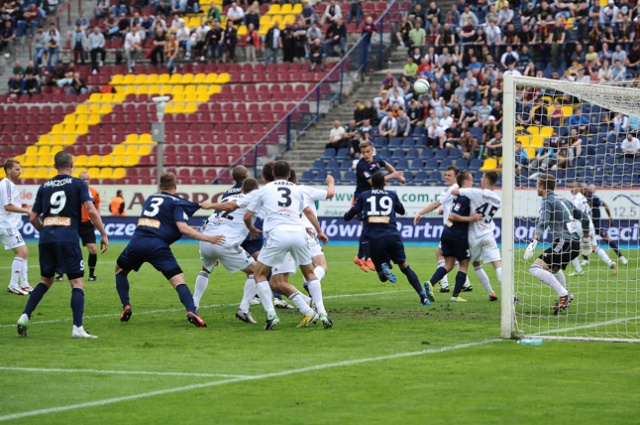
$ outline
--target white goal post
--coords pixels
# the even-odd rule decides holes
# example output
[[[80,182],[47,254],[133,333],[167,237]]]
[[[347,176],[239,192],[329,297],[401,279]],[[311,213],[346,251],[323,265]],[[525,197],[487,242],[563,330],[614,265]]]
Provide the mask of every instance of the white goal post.
[[[614,113],[640,118],[640,93],[638,81],[625,81],[618,83],[594,84],[507,75],[504,79],[502,172],[502,246],[503,272],[501,311],[501,337],[623,342],[640,342],[640,281],[637,232],[640,209],[640,157],[624,156],[621,145],[631,128],[617,125],[612,130]],[[524,248],[531,242],[540,204],[536,191],[536,178],[539,173],[549,173],[556,176],[558,184],[556,193],[577,203],[576,197],[585,195],[585,207],[591,214],[595,194],[609,206],[616,224],[609,229],[609,217],[602,207],[602,220],[595,219],[597,240],[593,254],[578,259],[586,265],[570,264],[565,271],[566,289],[576,297],[568,309],[555,314],[552,308],[558,297],[555,290],[529,274],[529,266],[543,251],[551,246],[551,239],[545,234],[530,260],[523,260]],[[546,146],[553,134],[553,144],[562,139],[561,156],[550,162],[536,161],[533,166],[516,170],[515,143],[519,142],[532,158],[540,147]],[[559,108],[563,114],[550,118]],[[600,230],[608,239],[600,238]],[[597,223],[606,222],[601,228]],[[574,146],[569,143],[580,140]],[[543,121],[536,119],[544,115]]]

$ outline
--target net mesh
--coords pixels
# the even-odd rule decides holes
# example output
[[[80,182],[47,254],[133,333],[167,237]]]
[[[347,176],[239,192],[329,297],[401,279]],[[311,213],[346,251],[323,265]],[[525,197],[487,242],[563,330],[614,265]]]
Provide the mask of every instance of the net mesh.
[[[525,78],[515,84],[515,119],[516,161],[513,192],[515,243],[513,255],[515,304],[514,332],[515,336],[532,336],[630,341],[640,341],[639,279],[637,249],[639,235],[638,224],[640,217],[640,155],[626,154],[623,149],[635,143],[640,122],[640,92],[637,81],[614,84],[582,84],[553,80],[529,80]],[[586,258],[580,256],[565,268],[566,287],[575,297],[569,308],[556,315],[552,307],[558,299],[558,294],[551,287],[532,276],[529,270],[531,263],[552,244],[551,234],[546,233],[538,245],[533,258],[524,261],[524,250],[533,237],[541,203],[536,190],[537,177],[541,174],[552,174],[558,183],[556,193],[583,207],[592,217],[597,249]],[[549,157],[540,155],[552,151]],[[504,179],[511,173],[506,169]],[[522,151],[526,152],[527,160],[523,158]],[[598,199],[604,204],[598,208]]]

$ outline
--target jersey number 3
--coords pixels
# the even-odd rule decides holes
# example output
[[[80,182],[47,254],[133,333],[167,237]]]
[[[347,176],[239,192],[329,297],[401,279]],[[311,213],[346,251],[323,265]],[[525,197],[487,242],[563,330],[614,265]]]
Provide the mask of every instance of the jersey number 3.
[[[145,210],[143,211],[143,215],[149,217],[153,217],[157,215],[158,214],[160,205],[164,202],[164,198],[155,198],[153,199],[152,199],[149,206],[150,206],[150,210]]]
[[[291,195],[291,190],[288,188],[284,187],[280,187],[279,186],[278,191],[280,195],[280,199],[278,202],[278,206],[281,207],[286,207],[284,208],[291,206],[292,202]]]

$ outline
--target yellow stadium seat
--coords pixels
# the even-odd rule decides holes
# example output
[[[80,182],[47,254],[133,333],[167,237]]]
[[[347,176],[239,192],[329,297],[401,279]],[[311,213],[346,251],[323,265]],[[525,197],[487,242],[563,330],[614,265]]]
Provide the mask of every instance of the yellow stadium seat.
[[[72,174],[74,177],[78,178],[79,176],[82,172],[86,172],[86,168],[84,167],[76,167],[74,162],[74,166]]]
[[[164,74],[159,74],[157,84],[161,85],[164,84],[168,84],[170,80],[171,76],[167,73],[162,73]]]
[[[45,135],[40,135],[38,140],[37,145],[45,145],[52,144],[53,142],[53,135],[51,134],[43,134]]]
[[[112,168],[108,167],[104,167],[106,168],[101,168],[99,174],[98,179],[102,179],[100,180],[106,179],[110,179],[112,176]]]
[[[87,162],[85,166],[88,167],[98,167],[101,161],[101,159],[100,155],[92,155],[88,157]]]
[[[21,178],[26,179],[33,179],[35,176],[35,169],[30,167],[25,167],[22,172],[21,174]]]
[[[124,102],[125,98],[126,97],[124,93],[116,93],[112,95],[112,102],[115,103],[119,103]]]
[[[72,124],[64,124],[62,134],[76,134],[76,125]]]
[[[540,134],[540,128],[537,126],[531,126],[527,127],[527,132],[532,135],[536,135]],[[533,111],[532,112],[533,114]]]
[[[58,136],[54,136],[54,145],[59,144],[65,146],[69,146],[75,144],[76,140],[76,135],[56,135]]]
[[[78,155],[74,160],[74,168],[81,167],[85,167],[88,161],[88,159],[87,155]]]
[[[98,100],[102,103],[114,103],[114,94],[112,93],[103,93],[102,95],[101,93],[100,100]]]
[[[532,136],[531,139],[531,146],[534,147],[542,147],[544,143],[544,138],[545,137],[537,135],[539,136]]]
[[[149,85],[147,88],[147,93],[150,95],[156,95],[160,93],[160,86],[156,85]]]
[[[553,127],[548,126],[544,126],[540,128],[540,135],[544,137],[548,137],[552,136],[554,130]]]
[[[148,75],[146,74],[136,74],[134,80],[134,84],[139,85],[145,85],[149,83],[147,83]]]
[[[183,92],[185,94],[195,94],[197,89],[197,86],[192,84],[185,86]]]
[[[172,94],[172,90],[174,86],[167,84],[160,86],[160,90],[158,94],[167,95],[168,95]]]
[[[50,155],[54,155],[63,150],[63,146],[52,146],[50,149]]]
[[[527,153],[529,159],[533,159],[536,155],[536,149],[532,147],[525,147],[527,148],[523,148]]]
[[[50,155],[41,155],[37,157],[37,161],[36,166],[39,167],[49,167],[53,165],[53,157]]]
[[[75,124],[87,124],[88,121],[87,116],[86,114],[76,114],[75,117],[75,122],[70,122],[68,123]]]
[[[96,179],[99,177],[100,173],[100,169],[96,167],[91,167],[93,168],[88,168],[87,172],[89,175],[91,179]]]
[[[61,124],[54,124],[50,133],[55,135],[56,134],[63,134],[64,132],[64,126]]]
[[[497,167],[497,160],[494,158],[487,158],[486,160],[485,158],[483,165],[480,169],[482,171],[486,171],[495,170]]]
[[[138,145],[132,144],[128,145],[127,144],[126,148],[122,154],[126,156],[134,155],[138,155]],[[123,147],[124,149],[124,146],[120,146]]]
[[[221,92],[221,86],[217,85],[213,85],[209,87],[208,93],[209,95],[218,94]]]
[[[268,31],[271,26],[272,25],[266,26],[268,25],[261,25],[258,31],[258,35],[265,37]]]
[[[267,15],[277,15],[281,13],[281,6],[278,4],[272,4],[269,9],[267,13]]]
[[[220,74],[219,74],[217,79],[216,84],[225,84],[229,82],[230,81],[230,77],[229,73],[222,73]]]
[[[111,167],[122,167],[125,161],[125,156],[123,155],[111,155]]]
[[[117,180],[122,179],[126,177],[126,171],[124,168],[120,167],[113,169],[112,172],[113,173],[111,178],[115,180]]]
[[[24,155],[27,157],[30,156],[34,156],[34,157],[38,155],[39,149],[37,146],[28,146],[26,150]]]
[[[183,74],[181,82],[183,85],[193,84],[194,76],[192,73],[185,73],[187,74]]]
[[[124,80],[124,75],[120,74],[117,74],[113,76],[111,80],[110,85],[122,85]]]
[[[52,167],[48,168],[49,173],[48,175],[48,179],[50,179],[58,175],[58,173],[56,169]]]
[[[138,143],[142,145],[143,144],[151,145],[155,145],[157,143],[152,141],[150,133],[142,133],[144,134],[140,134],[139,137]]]
[[[37,154],[38,156],[51,155],[51,146],[42,146],[37,149]]]
[[[176,73],[170,76],[169,84],[176,84],[174,85],[182,84],[183,75],[181,74]]]
[[[109,104],[102,104],[104,105],[100,105],[99,113],[102,115],[106,115],[112,112],[112,106]]]
[[[260,28],[265,27],[270,27],[271,25],[271,16],[267,15],[264,15],[260,17],[260,19],[259,24]]]
[[[73,113],[71,114],[69,114],[65,115],[65,116],[62,123],[65,124],[75,124],[77,117],[77,115]]]
[[[198,107],[196,103],[193,103],[191,102],[186,104],[184,111],[187,114],[192,114],[196,112],[197,112]]]
[[[218,74],[216,73],[211,73],[206,75],[205,82],[207,84],[216,84],[218,79]]]
[[[124,166],[129,168],[137,166],[139,162],[139,157],[136,155],[128,155],[130,156],[126,156]]]
[[[37,168],[35,174],[34,178],[37,179],[48,179],[49,177],[49,170],[48,168],[40,167],[41,168]]]
[[[151,154],[153,149],[152,145],[148,144],[144,144],[146,145],[140,145],[138,148],[138,153],[136,153],[140,156],[147,156]]]
[[[301,14],[303,9],[302,4],[298,3],[293,6],[293,8],[292,13],[295,15],[299,15]]]
[[[180,114],[184,113],[184,104],[180,102],[178,103],[174,103],[172,102],[167,104],[166,111],[167,114]]]
[[[102,95],[101,93],[92,93],[89,98],[88,103],[102,103],[101,101]]]
[[[125,146],[123,145],[117,145],[113,147],[112,155],[124,155],[125,153]]]
[[[292,5],[287,3],[288,4],[283,4],[280,9],[280,14],[285,15],[287,15],[293,13],[293,7]]]
[[[241,25],[238,30],[237,32],[237,36],[239,37],[243,37],[247,34],[248,30],[246,25]]]
[[[86,124],[77,124],[75,127],[75,132],[72,134],[79,135],[83,135],[88,133],[89,132],[88,125]]]
[[[24,167],[24,162],[26,157],[23,155],[17,155],[12,158],[19,162],[20,162],[23,167]]]
[[[134,74],[128,74],[124,77],[123,84],[124,85],[130,85],[135,84],[136,75]]]
[[[87,123],[90,126],[98,125],[100,123],[101,119],[101,118],[100,114],[94,113],[89,115],[88,114]]]
[[[203,73],[199,73],[194,75],[193,84],[205,84],[206,74]]]
[[[123,142],[126,144],[134,144],[138,143],[139,137],[139,135],[137,134],[129,134],[128,136],[127,134],[126,140]]]
[[[573,107],[569,105],[565,106],[562,106],[561,108],[563,113],[563,117],[570,117],[573,115],[574,111]]]
[[[144,84],[149,84],[149,85],[153,84],[157,84],[158,80],[158,74],[150,74],[146,75],[146,83]]]
[[[124,94],[127,95],[136,94],[137,90],[137,87],[134,85],[127,85],[124,89]]]
[[[288,23],[293,24],[295,23],[295,16],[293,15],[287,15],[283,17],[283,20],[280,25],[281,28],[284,29],[286,24]]]
[[[1,168],[0,169],[0,179],[4,179],[6,176],[6,174],[3,167]]]
[[[34,167],[36,166],[38,161],[38,157],[36,156],[25,156],[23,160],[21,163],[23,167]]]
[[[76,109],[75,113],[78,114],[87,114],[89,113],[89,109],[87,104],[79,104]]]

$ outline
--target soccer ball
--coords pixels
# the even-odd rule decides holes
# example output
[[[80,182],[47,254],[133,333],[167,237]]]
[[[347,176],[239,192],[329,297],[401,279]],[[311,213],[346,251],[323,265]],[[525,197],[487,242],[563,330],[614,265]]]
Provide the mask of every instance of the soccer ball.
[[[418,79],[414,82],[413,87],[415,92],[420,95],[428,92],[430,88],[430,86],[429,82],[425,79]]]

